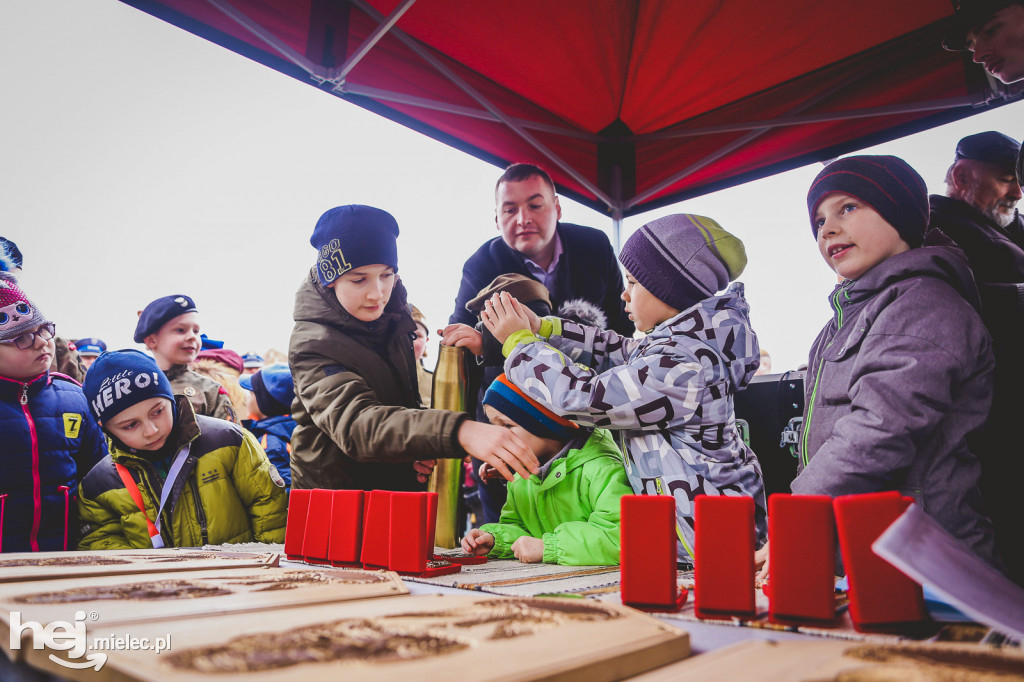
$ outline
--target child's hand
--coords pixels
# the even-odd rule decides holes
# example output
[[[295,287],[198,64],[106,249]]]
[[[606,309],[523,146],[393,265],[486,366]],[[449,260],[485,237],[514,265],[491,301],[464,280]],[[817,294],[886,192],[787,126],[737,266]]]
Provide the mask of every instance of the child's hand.
[[[483,355],[483,337],[481,333],[472,327],[464,324],[452,324],[437,332],[441,337],[441,344],[449,346],[464,347],[471,351],[474,355]]]
[[[526,313],[528,309],[506,292],[499,293],[486,300],[484,309],[481,313],[481,317],[485,325],[499,343],[504,343],[510,335],[521,330],[533,330],[532,321]],[[539,331],[539,318],[536,326]]]
[[[437,460],[424,460],[413,462],[413,467],[417,475],[417,480],[421,483],[427,482],[437,463]]]
[[[754,558],[755,570],[760,569],[755,576],[756,580],[769,580],[769,543],[767,540],[763,547],[755,551]]]
[[[503,427],[466,420],[460,425],[457,437],[460,445],[472,456],[494,467],[506,480],[511,481],[514,477],[513,471],[520,474],[524,479],[529,478],[531,474],[539,472],[539,463],[535,455],[523,441],[510,430]]]
[[[544,548],[544,543],[540,539],[527,536],[522,536],[512,543],[511,548],[516,558],[523,563],[538,563],[543,560]]]
[[[494,537],[489,533],[484,532],[475,528],[468,531],[468,532],[461,542],[462,550],[467,553],[477,555],[487,555],[494,545]]]

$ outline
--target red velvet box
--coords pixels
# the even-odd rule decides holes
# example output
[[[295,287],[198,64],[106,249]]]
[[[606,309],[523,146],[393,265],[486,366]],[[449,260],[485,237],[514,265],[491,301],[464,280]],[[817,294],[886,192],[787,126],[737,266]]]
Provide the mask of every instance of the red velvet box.
[[[716,496],[700,495],[695,500],[694,613],[701,618],[720,618],[732,616],[755,616],[754,573],[753,560],[755,539],[754,500],[748,496]]]
[[[305,528],[310,498],[311,490],[305,489],[292,489],[289,495],[289,499],[284,550],[286,557],[291,560],[302,560],[303,545],[305,533]]]
[[[769,496],[768,508],[770,548],[769,565],[770,575],[769,616],[773,622],[810,621],[832,621],[835,617],[835,560],[836,532],[832,498],[828,496],[779,494]]]
[[[365,568],[387,569],[389,565],[391,502],[392,491],[372,490],[366,497],[361,555],[360,560]]]
[[[669,496],[626,495],[621,498],[620,547],[620,571],[622,603],[645,610],[674,611],[680,608],[686,597],[686,591],[681,596],[677,591],[675,513],[675,499]]]
[[[318,564],[328,564],[328,547],[330,535],[331,519],[331,513],[334,491],[325,489],[313,489],[310,494],[302,553],[306,562]]]
[[[912,503],[912,499],[902,497],[894,491],[880,493],[840,496],[833,501],[840,545],[849,583],[849,609],[855,628],[859,631],[869,631],[902,629],[911,624],[918,624],[927,619],[922,587],[872,551],[871,545],[905,510]]]
[[[333,492],[328,559],[333,566],[361,566],[360,560],[362,541],[364,507],[366,494],[361,490],[338,490]]]
[[[402,574],[421,576],[435,576],[461,571],[461,566],[446,561],[433,559],[433,540],[435,533],[433,522],[436,518],[437,495],[433,493],[407,492],[393,492],[391,497],[389,569]]]

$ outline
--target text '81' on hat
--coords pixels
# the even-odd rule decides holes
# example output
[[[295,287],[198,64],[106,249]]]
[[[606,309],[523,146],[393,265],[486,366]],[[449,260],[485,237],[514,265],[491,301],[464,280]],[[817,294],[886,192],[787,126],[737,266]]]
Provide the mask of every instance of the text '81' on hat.
[[[397,250],[398,225],[393,216],[383,210],[363,205],[347,205],[333,208],[324,213],[317,222],[310,240],[311,245],[318,250],[316,269],[318,280],[323,286],[327,286],[348,271],[362,266],[379,264],[390,266],[397,272],[398,267]]]

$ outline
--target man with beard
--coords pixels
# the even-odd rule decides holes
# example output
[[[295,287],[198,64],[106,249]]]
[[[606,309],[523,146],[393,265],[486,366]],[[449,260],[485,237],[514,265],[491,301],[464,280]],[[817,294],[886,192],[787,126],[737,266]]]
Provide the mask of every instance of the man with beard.
[[[1021,144],[998,132],[988,131],[963,138],[957,145],[956,158],[946,175],[946,196],[930,196],[930,230],[938,229],[954,240],[967,255],[981,296],[983,319],[993,339],[996,362],[994,394],[989,422],[976,447],[982,463],[981,490],[986,508],[995,526],[996,541],[1011,578],[1024,586],[1024,546],[1019,542],[1020,482],[1024,476],[1024,442],[1017,427],[1022,415],[1020,393],[1024,386],[1024,366],[1019,359],[1020,349],[1024,343],[1024,220],[1015,208],[1023,195],[1015,174],[1015,165]]]
[[[961,0],[943,41],[943,46],[949,51],[970,51],[974,62],[982,65],[989,74],[1006,84],[1024,80],[1024,0]]]

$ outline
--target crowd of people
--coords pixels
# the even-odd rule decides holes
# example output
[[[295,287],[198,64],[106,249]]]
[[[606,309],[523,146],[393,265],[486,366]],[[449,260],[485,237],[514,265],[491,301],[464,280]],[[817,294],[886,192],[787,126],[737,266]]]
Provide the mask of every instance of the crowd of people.
[[[738,428],[733,400],[765,363],[739,279],[747,259],[742,241],[709,217],[681,213],[652,220],[631,235],[617,256],[602,231],[563,222],[555,184],[540,166],[519,162],[507,168],[495,184],[496,235],[466,261],[454,311],[440,333],[442,344],[464,348],[471,357],[472,410],[462,413],[429,408],[429,374],[421,364],[430,330],[399,278],[398,223],[386,210],[360,205],[335,206],[319,218],[309,239],[316,258],[296,292],[293,330],[285,364],[237,354],[202,336],[196,302],[185,293],[160,297],[140,311],[133,340],[145,348],[109,351],[99,338],[65,340],[17,281],[24,260],[14,241],[4,239],[0,261],[0,548],[4,552],[182,546],[283,541],[289,488],[423,490],[438,459],[467,459],[479,495],[479,522],[461,541],[466,552],[566,564],[615,564],[619,553],[619,499],[628,493],[674,497],[679,561],[693,559],[695,498],[700,495],[750,496],[755,502],[756,561],[769,573],[767,511],[761,465]],[[946,195],[929,197],[922,177],[903,160],[890,156],[850,156],[827,164],[807,190],[808,220],[821,257],[840,281],[828,298],[834,312],[809,350],[804,417],[793,493],[834,496],[888,490],[901,491],[987,562],[1024,585],[1024,551],[1017,540],[1014,487],[1024,473],[1013,432],[1021,367],[1012,354],[1024,335],[1024,222],[1017,210],[1024,172],[1020,143],[989,130],[961,139],[946,177]],[[963,15],[945,45],[965,50],[1003,81],[1024,80],[1024,4],[1013,2],[990,5],[987,14]]]

